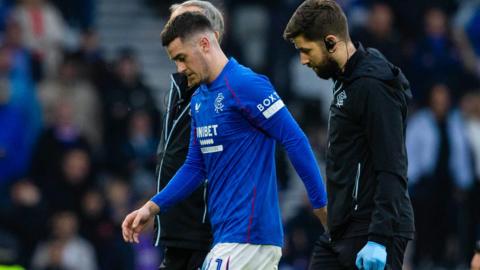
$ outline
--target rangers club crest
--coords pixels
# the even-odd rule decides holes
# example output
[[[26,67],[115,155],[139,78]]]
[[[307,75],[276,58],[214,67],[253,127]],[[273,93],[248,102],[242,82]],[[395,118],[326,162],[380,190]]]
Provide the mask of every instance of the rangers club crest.
[[[343,106],[344,105],[344,101],[347,97],[346,93],[344,92],[346,91],[343,91],[339,93],[336,98],[336,106],[339,107]]]
[[[214,105],[215,109],[215,112],[218,113],[221,111],[223,111],[224,106],[223,102],[224,98],[224,95],[221,93],[219,93],[216,98],[215,101]]]

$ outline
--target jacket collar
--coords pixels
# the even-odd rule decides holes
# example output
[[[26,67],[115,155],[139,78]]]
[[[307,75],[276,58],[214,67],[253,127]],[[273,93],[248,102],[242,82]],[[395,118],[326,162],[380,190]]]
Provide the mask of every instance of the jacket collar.
[[[177,95],[179,100],[183,100],[187,101],[192,95],[194,91],[192,91],[198,87],[189,88],[188,85],[187,77],[182,73],[174,73],[172,74],[171,75],[171,90],[175,92]]]
[[[334,79],[336,81],[345,81],[349,80],[352,76],[356,66],[360,63],[367,53],[363,46],[360,42],[355,42],[354,45],[356,47],[356,51],[353,54],[347,61],[344,72],[337,75]]]

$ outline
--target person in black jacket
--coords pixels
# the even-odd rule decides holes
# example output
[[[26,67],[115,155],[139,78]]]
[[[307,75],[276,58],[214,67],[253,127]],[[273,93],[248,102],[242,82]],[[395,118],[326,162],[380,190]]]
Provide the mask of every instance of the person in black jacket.
[[[291,18],[284,32],[284,38],[292,42],[300,54],[301,63],[313,69],[319,77],[334,80],[334,97],[330,109],[327,157],[328,233],[323,235],[316,243],[310,265],[310,269],[360,269],[402,269],[405,247],[414,234],[414,221],[412,208],[407,188],[407,159],[405,143],[405,126],[407,115],[407,100],[411,98],[409,83],[399,68],[388,62],[378,50],[370,48],[366,49],[359,43],[354,44],[350,39],[346,16],[340,7],[333,0],[307,0],[300,5]]]
[[[163,212],[155,217],[156,230],[155,246],[161,243],[165,257],[159,269],[172,270],[191,270],[200,268],[211,247],[212,235],[209,221],[207,217],[207,180],[203,185],[183,201],[174,206],[167,212]],[[184,74],[176,73],[171,75],[171,88],[168,94],[167,109],[165,116],[161,138],[157,151],[159,160],[157,168],[157,192],[163,189],[173,177],[184,162],[188,151],[190,136],[191,117],[190,112],[190,99],[199,82],[194,82],[195,78],[187,78]],[[208,1],[192,0],[178,4],[174,4],[170,8],[172,18],[185,12],[201,12],[210,20],[216,32],[217,37],[220,42],[224,32],[223,14]]]

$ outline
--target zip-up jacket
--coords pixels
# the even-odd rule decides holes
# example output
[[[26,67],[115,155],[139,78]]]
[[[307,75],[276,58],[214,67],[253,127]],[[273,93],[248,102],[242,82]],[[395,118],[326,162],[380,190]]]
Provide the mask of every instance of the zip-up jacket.
[[[357,50],[347,62],[344,73],[335,77],[334,98],[330,107],[329,128],[329,138],[327,156],[328,221],[332,240],[357,236],[368,235],[369,239],[387,246],[393,237],[398,236],[412,239],[414,230],[413,212],[407,188],[407,157],[405,143],[405,128],[407,116],[407,100],[411,98],[409,83],[399,68],[388,62],[378,50],[370,48],[364,49],[361,44],[356,44]]]
[[[188,88],[186,78],[184,75],[177,73],[171,76],[171,87],[168,97],[167,110],[165,114],[161,136],[157,151],[159,162],[157,168],[157,192],[163,189],[173,177],[184,162],[187,156],[190,139],[190,129],[191,125],[190,104],[191,97],[194,90]],[[160,240],[163,246],[203,250],[209,250],[211,246],[212,236],[209,221],[207,215],[207,180],[188,197],[174,206],[168,211],[162,212],[155,217],[156,230],[155,239],[155,245],[158,245]],[[160,223],[160,231],[158,229]]]

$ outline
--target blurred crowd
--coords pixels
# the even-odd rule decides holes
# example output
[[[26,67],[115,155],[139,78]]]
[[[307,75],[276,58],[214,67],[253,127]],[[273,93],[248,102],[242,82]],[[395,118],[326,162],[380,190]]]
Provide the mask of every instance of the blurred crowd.
[[[169,84],[163,89],[154,89],[147,85],[142,74],[137,52],[130,48],[119,48],[113,59],[105,58],[96,28],[95,0],[0,0],[0,264],[18,264],[28,269],[157,269],[161,259],[160,251],[153,247],[147,232],[140,245],[126,245],[121,238],[120,224],[127,213],[152,196],[155,191],[156,148],[161,127],[163,104],[154,100],[155,91],[168,91]],[[403,69],[410,81],[414,95],[406,136],[409,161],[409,187],[415,213],[417,233],[416,240],[409,248],[406,267],[410,269],[465,269],[472,255],[474,242],[480,235],[480,0],[408,0],[400,1],[338,0],[349,17],[351,37],[365,46],[378,48],[392,62]],[[212,1],[225,12],[227,26],[223,47],[227,53],[258,72],[268,75],[309,138],[322,168],[325,152],[327,123],[332,83],[318,78],[309,69],[300,66],[298,56],[292,45],[281,39],[284,27],[300,0],[256,1]],[[314,242],[321,232],[319,222],[312,216],[307,199],[297,196],[298,205],[285,219],[285,241],[281,269],[306,269]],[[278,151],[278,172],[282,204],[289,204],[287,193],[296,188],[294,176],[282,151]],[[169,5],[177,1],[143,0],[145,6],[158,11],[157,16],[167,19]]]
[[[21,1],[1,1],[0,88],[0,263],[15,263],[30,269],[153,269],[159,265],[160,255],[147,239],[144,245],[132,246],[122,242],[120,225],[126,214],[139,202],[143,202],[155,192],[156,145],[161,118],[160,111],[152,96],[153,91],[144,83],[135,50],[120,47],[115,59],[107,61],[100,47],[98,34],[94,29],[93,5],[96,1],[63,1],[25,0]]]

